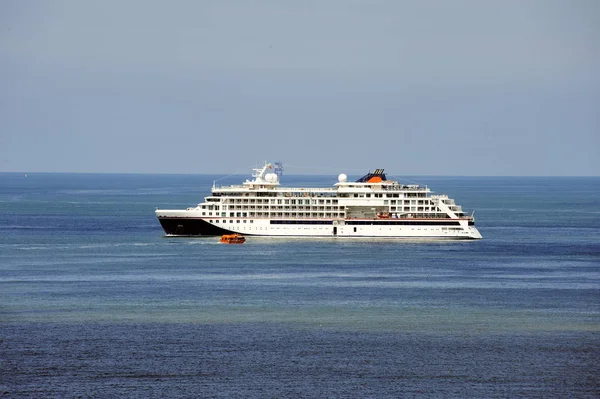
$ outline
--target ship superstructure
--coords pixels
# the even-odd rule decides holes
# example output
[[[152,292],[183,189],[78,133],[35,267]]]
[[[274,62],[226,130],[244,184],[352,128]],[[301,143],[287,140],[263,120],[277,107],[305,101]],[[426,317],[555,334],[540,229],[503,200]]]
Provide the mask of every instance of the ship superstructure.
[[[428,187],[402,184],[394,180],[388,180],[383,169],[377,169],[354,181],[348,181],[346,174],[341,174],[332,188],[298,188],[282,187],[279,182],[281,174],[274,173],[274,164],[266,163],[263,167],[254,169],[253,178],[240,185],[221,186],[213,185],[212,192],[204,201],[196,206],[181,210],[156,209],[156,215],[167,235],[196,236],[215,236],[237,233],[249,236],[334,237],[444,238],[453,239],[480,239],[481,235],[474,225],[474,217],[463,212],[462,208],[446,195],[433,195]]]

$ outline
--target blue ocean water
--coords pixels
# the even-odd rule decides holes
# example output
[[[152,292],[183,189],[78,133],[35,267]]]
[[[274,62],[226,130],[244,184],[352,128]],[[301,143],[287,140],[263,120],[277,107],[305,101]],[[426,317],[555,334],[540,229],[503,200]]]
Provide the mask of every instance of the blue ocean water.
[[[178,208],[198,204],[219,175],[28,174],[4,173],[0,175],[0,397],[64,397],[353,398],[440,397],[599,397],[600,389],[600,178],[480,177],[407,177],[453,198],[467,210],[474,210],[483,240],[447,242],[385,240],[249,238],[244,245],[221,245],[216,238],[165,238],[153,211],[155,207]],[[337,176],[283,176],[285,186],[331,186]],[[241,183],[247,176],[231,176],[218,184]]]

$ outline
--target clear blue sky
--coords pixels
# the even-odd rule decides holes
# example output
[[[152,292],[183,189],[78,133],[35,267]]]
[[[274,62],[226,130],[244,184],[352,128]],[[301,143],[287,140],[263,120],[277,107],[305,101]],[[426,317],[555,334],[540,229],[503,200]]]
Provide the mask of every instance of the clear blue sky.
[[[0,5],[0,171],[43,172],[244,173],[261,159],[282,160],[289,174],[336,173],[382,168],[395,175],[600,175],[600,0],[406,1],[361,1],[339,0],[299,1],[225,1],[1,0]]]

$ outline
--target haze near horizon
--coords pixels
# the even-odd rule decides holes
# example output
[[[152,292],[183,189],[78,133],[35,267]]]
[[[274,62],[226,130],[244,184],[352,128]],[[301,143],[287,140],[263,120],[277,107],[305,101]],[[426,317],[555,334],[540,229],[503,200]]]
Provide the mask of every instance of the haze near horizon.
[[[455,175],[600,176],[600,3],[594,0],[481,2],[477,1],[261,1],[112,1],[95,2],[64,0],[28,1],[4,0],[0,6],[0,172],[63,172],[247,174],[260,160],[282,160],[288,174],[331,174],[381,168],[394,175]]]

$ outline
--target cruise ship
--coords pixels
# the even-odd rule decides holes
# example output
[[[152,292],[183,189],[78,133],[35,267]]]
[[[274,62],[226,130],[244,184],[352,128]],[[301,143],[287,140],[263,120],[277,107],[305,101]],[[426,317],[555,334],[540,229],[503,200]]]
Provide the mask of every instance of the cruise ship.
[[[377,169],[354,181],[348,181],[347,174],[340,174],[333,187],[319,188],[293,188],[280,186],[280,174],[274,173],[276,165],[266,163],[260,168],[253,169],[252,179],[240,185],[218,186],[213,183],[212,192],[197,206],[179,210],[156,209],[155,213],[166,234],[174,236],[217,236],[236,233],[251,236],[318,237],[351,237],[441,239],[481,239],[481,235],[474,225],[474,216],[465,214],[460,206],[446,195],[433,195],[429,188],[414,184],[406,185],[394,180],[388,180],[383,169]]]

